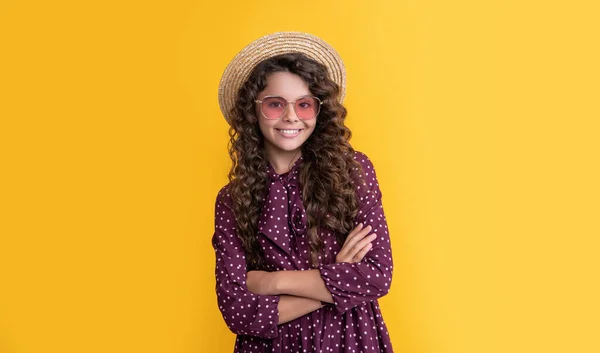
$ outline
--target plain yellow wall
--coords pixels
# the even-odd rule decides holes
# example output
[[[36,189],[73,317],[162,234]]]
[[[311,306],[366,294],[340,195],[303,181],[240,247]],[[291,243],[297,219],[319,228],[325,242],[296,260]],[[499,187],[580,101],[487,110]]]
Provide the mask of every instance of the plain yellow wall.
[[[600,352],[599,196],[599,9],[596,1],[378,1],[134,1],[61,1],[5,2],[0,7],[0,178],[0,353],[164,353],[231,352],[234,340],[218,311],[214,289],[214,254],[210,244],[216,192],[228,181],[227,126],[218,108],[217,88],[222,71],[233,56],[250,41],[273,31],[306,31],[324,38],[340,52],[348,69],[347,103],[353,146],[371,157],[377,170],[392,239],[395,270],[391,293],[380,301],[396,353]]]

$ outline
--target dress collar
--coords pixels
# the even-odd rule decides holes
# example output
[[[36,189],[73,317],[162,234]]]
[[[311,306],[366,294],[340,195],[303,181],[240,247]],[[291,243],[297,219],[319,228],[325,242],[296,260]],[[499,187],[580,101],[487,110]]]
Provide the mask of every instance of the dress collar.
[[[295,243],[300,249],[307,250],[303,248],[308,244],[305,239],[296,240],[296,237],[304,237],[307,227],[307,222],[308,218],[302,200],[302,191],[299,186],[299,172],[303,159],[301,156],[292,166],[288,172],[281,174],[277,174],[269,162],[267,169],[269,175],[268,190],[258,223],[258,231],[266,236],[274,244],[289,255],[293,255],[293,247]],[[302,268],[303,264],[299,264],[297,269]],[[299,257],[297,261],[301,261]]]

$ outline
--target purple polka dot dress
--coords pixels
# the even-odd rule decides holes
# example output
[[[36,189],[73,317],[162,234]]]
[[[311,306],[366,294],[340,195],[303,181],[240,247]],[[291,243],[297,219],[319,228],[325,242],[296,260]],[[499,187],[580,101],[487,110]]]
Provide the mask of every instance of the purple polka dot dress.
[[[320,258],[319,271],[335,302],[284,324],[278,325],[279,316],[278,309],[279,295],[256,295],[246,288],[246,267],[244,251],[236,232],[235,218],[231,209],[231,199],[226,186],[218,192],[215,209],[215,232],[212,238],[212,244],[216,253],[216,289],[219,308],[229,329],[237,335],[234,353],[282,352],[349,352],[354,353],[393,352],[391,341],[377,299],[388,293],[391,284],[393,265],[390,239],[381,200],[381,194],[373,165],[365,154],[355,151],[354,158],[361,163],[366,176],[366,187],[355,181],[360,207],[354,222],[355,226],[362,222],[365,226],[371,225],[378,237],[372,242],[373,247],[359,263],[335,263],[335,257],[341,248],[336,239],[336,233],[327,229],[320,230],[320,235],[324,242],[324,252]],[[258,237],[269,271],[311,269],[309,262],[309,250],[306,234],[307,217],[298,180],[299,167],[304,159],[300,156],[289,172],[278,175],[269,163],[268,170],[270,184],[267,198],[259,218]]]

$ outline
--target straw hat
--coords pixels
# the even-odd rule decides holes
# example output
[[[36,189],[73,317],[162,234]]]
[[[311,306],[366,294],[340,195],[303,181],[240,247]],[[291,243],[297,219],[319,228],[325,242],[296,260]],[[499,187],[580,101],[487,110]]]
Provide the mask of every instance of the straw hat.
[[[321,39],[311,34],[298,32],[277,32],[262,37],[252,42],[239,52],[226,67],[221,79],[218,92],[218,96],[220,108],[227,122],[231,125],[231,110],[235,103],[237,93],[242,84],[247,80],[251,72],[257,64],[266,59],[281,54],[299,52],[326,66],[330,77],[340,87],[341,93],[338,101],[343,102],[346,86],[346,74],[344,65],[338,53],[331,46]]]

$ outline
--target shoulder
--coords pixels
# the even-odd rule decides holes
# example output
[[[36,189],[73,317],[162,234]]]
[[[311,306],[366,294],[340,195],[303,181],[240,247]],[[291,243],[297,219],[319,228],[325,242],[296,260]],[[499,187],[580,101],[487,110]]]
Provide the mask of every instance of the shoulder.
[[[217,207],[225,206],[226,207],[230,209],[232,209],[233,202],[232,198],[230,194],[231,182],[221,188],[218,192],[216,196],[216,203]]]
[[[360,151],[355,150],[354,153],[354,159],[362,166],[363,170],[372,170],[374,169],[373,164],[369,157],[364,153]]]
[[[360,151],[354,150],[354,158],[360,166],[362,170],[357,172],[361,172],[355,175],[365,181],[367,184],[375,182],[376,180],[375,168],[370,158],[364,153]]]
[[[371,198],[379,196],[379,184],[376,175],[375,168],[370,158],[363,152],[354,150],[354,158],[360,167],[360,171],[356,167],[353,176],[356,188],[357,194],[360,200],[367,200]]]

